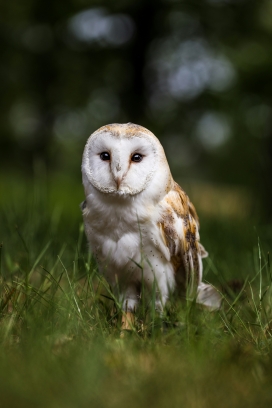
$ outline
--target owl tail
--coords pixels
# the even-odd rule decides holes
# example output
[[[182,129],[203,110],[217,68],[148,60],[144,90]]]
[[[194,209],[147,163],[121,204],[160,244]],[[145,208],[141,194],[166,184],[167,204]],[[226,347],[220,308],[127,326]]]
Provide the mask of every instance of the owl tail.
[[[201,282],[199,286],[198,286],[196,302],[201,305],[205,307],[211,311],[214,311],[220,309],[222,301],[222,298],[219,292],[212,285]]]

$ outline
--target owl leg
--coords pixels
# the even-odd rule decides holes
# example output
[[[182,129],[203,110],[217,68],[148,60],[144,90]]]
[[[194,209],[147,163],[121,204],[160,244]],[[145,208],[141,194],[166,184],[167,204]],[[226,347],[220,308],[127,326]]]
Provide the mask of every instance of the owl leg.
[[[163,314],[163,310],[165,305],[168,298],[169,297],[165,294],[158,293],[156,297],[155,304],[155,308],[156,312],[157,312],[161,315]]]
[[[122,332],[123,331],[132,330],[134,326],[135,322],[135,314],[131,312],[125,312],[122,314],[121,329],[121,334]]]
[[[122,307],[123,311],[121,325],[121,330],[124,331],[133,330],[135,323],[135,312],[137,308],[139,300],[139,295],[136,287],[132,286],[128,288],[127,287],[125,294]],[[121,331],[121,335],[122,337],[122,333]]]
[[[158,282],[157,280],[157,287],[158,289],[156,295],[155,306],[155,310],[162,316],[164,308],[166,303],[169,298],[169,294],[174,291],[174,283],[173,279],[168,279],[170,278],[166,276],[164,274]]]

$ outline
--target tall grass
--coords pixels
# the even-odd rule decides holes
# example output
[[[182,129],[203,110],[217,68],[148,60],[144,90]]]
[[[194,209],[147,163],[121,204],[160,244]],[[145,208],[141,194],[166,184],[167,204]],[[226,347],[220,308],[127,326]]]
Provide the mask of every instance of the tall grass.
[[[222,292],[224,299],[220,312],[211,313],[198,307],[195,303],[173,298],[162,317],[156,314],[154,305],[155,293],[151,294],[148,304],[142,303],[138,311],[135,328],[130,335],[120,340],[120,307],[103,278],[99,275],[94,261],[87,249],[78,203],[81,199],[81,193],[68,184],[48,185],[43,179],[32,183],[23,183],[16,191],[16,186],[9,183],[2,185],[6,200],[1,195],[0,266],[1,279],[0,328],[0,405],[4,407],[120,407],[124,406],[189,407],[242,407],[271,406],[272,398],[271,378],[272,374],[271,362],[272,314],[271,266],[267,250],[271,244],[266,227],[262,229],[265,241],[251,229],[253,245],[249,248],[249,233],[245,225],[217,220],[203,223],[202,240],[207,242],[210,256],[205,264],[205,279],[214,283]]]

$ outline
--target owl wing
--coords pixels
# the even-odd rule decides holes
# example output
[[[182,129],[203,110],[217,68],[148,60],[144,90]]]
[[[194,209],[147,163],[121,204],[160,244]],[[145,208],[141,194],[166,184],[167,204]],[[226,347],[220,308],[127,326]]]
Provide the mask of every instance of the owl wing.
[[[164,198],[160,204],[161,206],[160,218],[158,224],[162,241],[168,249],[167,253],[168,257],[174,268],[177,285],[191,295],[197,292],[197,302],[201,303],[213,310],[219,308],[221,303],[221,297],[213,286],[202,283],[202,258],[208,256],[208,254],[200,242],[199,229],[199,220],[195,208],[187,195],[177,183],[174,183],[173,188]]]

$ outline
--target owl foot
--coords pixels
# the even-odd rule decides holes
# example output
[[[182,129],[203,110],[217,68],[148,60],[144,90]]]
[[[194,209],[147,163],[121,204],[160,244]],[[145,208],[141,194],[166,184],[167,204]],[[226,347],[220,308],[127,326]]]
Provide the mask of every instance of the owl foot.
[[[132,332],[134,328],[135,322],[135,317],[134,313],[130,312],[123,312],[122,316],[121,327],[121,331],[120,336],[121,338],[125,337],[125,333],[128,332]]]

